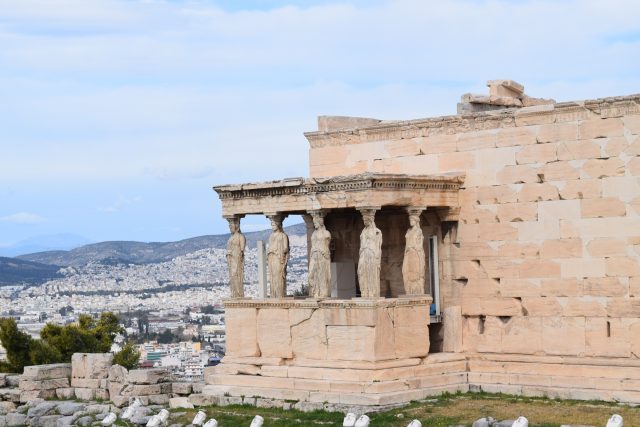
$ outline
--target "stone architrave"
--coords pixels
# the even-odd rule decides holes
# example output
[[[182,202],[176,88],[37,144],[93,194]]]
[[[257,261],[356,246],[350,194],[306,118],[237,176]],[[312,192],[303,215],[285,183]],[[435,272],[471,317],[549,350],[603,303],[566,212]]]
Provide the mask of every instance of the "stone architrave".
[[[409,220],[410,226],[406,233],[405,238],[406,242],[402,267],[402,271],[405,293],[409,295],[415,295],[424,294],[425,275],[425,269],[426,265],[424,247],[424,238],[420,222],[420,216],[423,210],[422,208],[408,208]]]
[[[244,279],[244,253],[246,245],[246,237],[241,233],[240,226],[240,216],[232,216],[227,218],[231,235],[228,240],[226,257],[228,266],[231,295],[232,298],[244,298],[244,289],[243,285]]]
[[[331,264],[330,249],[331,233],[325,228],[324,221],[324,214],[320,211],[314,211],[311,213],[313,220],[314,230],[311,237],[311,245],[309,263],[309,296],[316,298],[329,298],[331,295]]]
[[[360,237],[360,245],[358,267],[358,279],[362,298],[376,298],[380,297],[380,280],[381,258],[382,234],[375,224],[375,214],[377,209],[373,208],[360,209],[365,227],[362,231]]]
[[[288,237],[284,232],[282,228],[283,215],[267,215],[271,221],[272,233],[269,238],[268,245],[267,255],[269,274],[271,298],[282,298],[286,296],[286,282],[287,264],[289,257],[289,241]]]

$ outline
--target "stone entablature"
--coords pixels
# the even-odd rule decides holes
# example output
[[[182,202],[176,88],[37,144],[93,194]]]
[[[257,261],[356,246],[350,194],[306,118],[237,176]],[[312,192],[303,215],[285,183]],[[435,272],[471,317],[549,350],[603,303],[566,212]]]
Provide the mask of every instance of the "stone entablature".
[[[305,132],[304,134],[312,149],[333,146],[388,140],[394,140],[444,135],[452,135],[470,132],[512,128],[523,125],[561,123],[594,118],[611,118],[640,113],[640,94],[612,97],[574,102],[566,102],[519,108],[514,108],[483,112],[411,120],[381,121],[377,124],[347,129]]]
[[[463,174],[426,175],[380,174],[367,173],[358,175],[332,177],[325,179],[315,179],[293,178],[261,183],[253,183],[234,185],[224,185],[214,187],[222,202],[223,215],[228,216],[237,215],[271,213],[305,213],[309,211],[323,209],[354,208],[374,206],[423,206],[458,207],[457,192],[465,178]]]

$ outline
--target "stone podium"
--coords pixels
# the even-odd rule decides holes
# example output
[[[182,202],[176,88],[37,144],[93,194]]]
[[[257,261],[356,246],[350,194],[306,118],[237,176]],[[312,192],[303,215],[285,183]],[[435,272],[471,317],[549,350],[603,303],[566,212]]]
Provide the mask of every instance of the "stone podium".
[[[456,355],[429,355],[429,309],[432,299],[427,295],[396,298],[356,299],[343,300],[333,299],[322,300],[289,298],[256,300],[248,299],[226,300],[227,354],[220,365],[206,369],[204,394],[216,396],[248,396],[279,400],[292,400],[306,402],[375,406],[401,403],[448,391],[463,390],[466,384],[464,358]]]

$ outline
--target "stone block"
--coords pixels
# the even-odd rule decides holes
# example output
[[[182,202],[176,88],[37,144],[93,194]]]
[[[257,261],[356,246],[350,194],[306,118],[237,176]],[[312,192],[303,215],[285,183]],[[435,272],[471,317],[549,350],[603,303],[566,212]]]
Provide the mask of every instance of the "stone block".
[[[528,203],[511,203],[501,204],[497,206],[497,217],[501,223],[508,222],[537,221],[537,204],[532,202]]]
[[[634,176],[640,176],[640,157],[635,157],[629,161],[627,165],[627,169],[628,169],[630,174]]]
[[[375,328],[367,326],[326,326],[327,338],[327,344],[328,354],[332,359],[339,360],[374,360]]]
[[[542,201],[538,202],[538,221],[552,221],[560,219],[577,219],[581,218],[581,202],[578,200],[556,200],[552,201]]]
[[[548,163],[539,169],[539,173],[542,181],[562,181],[580,179],[580,171],[569,162],[562,161]]]
[[[549,355],[566,355],[577,356],[585,353],[585,321],[584,317],[545,317],[542,321],[542,341],[543,351]]]
[[[588,160],[582,167],[583,172],[590,178],[599,179],[607,177],[613,177],[624,176],[625,172],[625,163],[619,158],[613,157],[615,158],[603,159],[596,159]]]
[[[515,127],[513,128],[503,128],[496,134],[496,146],[498,147],[531,145],[536,144],[536,130],[532,127]]]
[[[443,339],[443,351],[448,352],[457,353],[462,352],[463,348],[462,333],[463,322],[462,317],[462,311],[460,306],[447,306],[442,311]]]
[[[579,180],[571,180],[560,183],[559,192],[561,198],[565,200],[574,199],[592,199],[601,197],[602,191],[602,182],[597,179],[583,179]]]
[[[587,218],[622,216],[626,215],[626,205],[620,199],[608,197],[610,198],[588,199],[581,201],[581,207],[582,217]]]
[[[537,135],[537,139],[538,143],[549,143],[561,141],[573,141],[577,139],[578,135],[578,127],[577,123],[554,123],[552,124],[544,124],[540,126]]]
[[[527,164],[545,163],[557,161],[557,149],[556,144],[548,143],[550,144],[540,144],[525,146],[516,154],[516,161],[518,165]]]
[[[171,397],[171,395],[169,394],[153,394],[155,395],[150,395],[146,396],[148,400],[148,403],[154,405],[164,405],[168,404]]]
[[[583,292],[585,296],[612,297],[623,297],[629,295],[629,285],[624,281],[626,280],[618,277],[603,277],[601,278],[590,278],[584,279],[583,286]]]
[[[115,364],[110,367],[108,377],[109,381],[118,383],[122,383],[126,381],[126,378],[128,373],[127,369],[120,365]]]
[[[600,145],[592,141],[586,141],[582,140],[578,141],[563,141],[558,144],[557,151],[558,160],[578,160],[599,158],[601,154],[601,149]]]
[[[492,129],[490,130],[484,130],[472,132],[467,132],[458,134],[458,138],[457,151],[465,151],[476,150],[484,148],[492,148],[496,147],[498,131]]]
[[[561,271],[560,277],[565,278],[571,278],[575,277],[579,278],[596,277],[604,277],[605,273],[605,260],[601,258],[572,258],[568,259],[560,259],[559,261],[561,268],[560,273]]]
[[[435,154],[453,152],[457,151],[457,135],[435,135],[422,138],[419,144],[419,148],[423,154]]]
[[[188,382],[176,382],[172,383],[172,393],[182,395],[188,395],[192,393],[192,384]]]
[[[518,233],[518,229],[512,225],[507,223],[494,223],[492,224],[485,224],[480,228],[479,233],[479,238],[484,241],[503,240],[513,240],[517,239]]]
[[[75,398],[75,390],[72,386],[67,388],[60,388],[56,389],[56,396],[58,399],[65,400],[71,399]]]
[[[471,169],[475,167],[475,158],[473,154],[469,152],[456,152],[452,153],[444,153],[438,155],[438,172],[448,172],[463,171]]]
[[[25,366],[22,377],[21,379],[36,380],[41,380],[65,378],[71,378],[71,364],[60,363],[62,364],[37,365],[29,366]]]
[[[505,184],[534,183],[540,182],[540,178],[538,174],[538,168],[529,164],[525,165],[512,165],[504,167],[502,170],[498,171],[496,175],[497,183],[502,185]]]
[[[560,277],[561,266],[559,263],[552,260],[541,260],[529,259],[522,262],[519,266],[518,270],[520,278],[537,278]]]
[[[105,380],[98,379],[82,378],[76,378],[72,377],[71,384],[72,387],[83,388],[106,388],[102,386]]]
[[[112,365],[113,355],[112,353],[76,353],[72,355],[72,378],[101,379],[106,379],[109,374],[109,369]]]
[[[214,405],[218,404],[219,397],[214,395],[208,395],[199,393],[189,395],[189,402],[198,407],[203,406],[207,406]]]
[[[623,357],[630,357],[630,337],[628,334],[628,327],[622,319],[604,318],[587,318],[585,323],[586,331],[586,350],[585,354],[588,356]]]
[[[553,297],[543,297],[523,297],[522,302],[523,311],[527,316],[538,317],[543,317],[558,316],[562,315],[563,310],[557,298]]]
[[[96,398],[96,389],[90,388],[75,388],[75,397],[80,400],[88,401],[93,400]]]
[[[50,390],[52,389],[69,387],[69,382],[68,378],[61,378],[57,379],[40,380],[40,381],[35,380],[21,379],[19,385],[20,391],[43,390]]]
[[[567,317],[576,317],[607,316],[607,302],[606,298],[602,298],[586,296],[569,298],[562,302],[563,306],[563,315]]]
[[[463,316],[477,316],[481,315],[492,316],[517,316],[522,314],[522,307],[520,301],[515,298],[478,298],[476,299],[466,299],[462,300],[461,311]]]
[[[606,276],[624,276],[628,277],[633,276],[640,276],[640,258],[636,257],[614,257],[605,259],[606,269]]]
[[[476,196],[478,204],[492,204],[513,203],[517,201],[517,194],[515,190],[509,186],[505,185],[497,186],[478,187]]]
[[[168,375],[166,369],[157,368],[152,369],[137,369],[128,371],[127,375],[126,382],[133,384],[146,384],[144,385],[155,384],[168,380]]]
[[[189,409],[193,409],[195,405],[191,402],[190,402],[188,397],[175,397],[169,399],[169,407],[173,409],[180,408]]]
[[[279,357],[288,358],[292,357],[291,336],[290,326],[288,314],[288,310],[279,308],[262,308],[258,310],[257,319],[257,336],[259,349],[262,356],[267,357]]]
[[[585,140],[586,139],[603,138],[619,136],[623,136],[624,124],[620,118],[607,118],[603,119],[599,118],[587,120],[579,122],[579,139]]]
[[[559,221],[557,220],[532,221],[518,222],[514,224],[518,231],[517,241],[521,242],[540,242],[541,240],[558,239],[560,236],[560,228]]]
[[[626,256],[626,243],[622,239],[608,238],[597,238],[590,241],[587,245],[587,252],[594,257],[603,257]]]
[[[553,259],[560,258],[578,258],[582,256],[583,248],[582,240],[578,238],[570,238],[566,239],[556,239],[546,240],[542,243],[542,247],[540,253],[541,258]]]
[[[260,356],[260,351],[257,340],[257,308],[230,308],[225,310],[226,334],[226,354],[236,356]]]
[[[524,184],[518,193],[517,198],[519,202],[532,202],[548,200],[559,200],[558,188],[548,183],[530,183],[528,184]]]
[[[171,393],[171,383],[160,383],[156,384],[128,384],[121,390],[120,394],[126,396],[148,396],[153,395],[166,394]]]
[[[540,282],[541,296],[556,296],[565,297],[578,296],[582,294],[582,280],[575,278],[566,278],[562,279],[554,278],[549,279],[542,279]]]

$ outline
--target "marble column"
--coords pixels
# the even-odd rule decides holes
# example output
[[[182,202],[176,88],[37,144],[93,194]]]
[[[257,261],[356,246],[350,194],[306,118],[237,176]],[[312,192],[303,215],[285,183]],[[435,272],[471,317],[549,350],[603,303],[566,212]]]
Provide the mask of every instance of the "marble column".
[[[268,217],[271,221],[272,233],[269,238],[267,252],[267,257],[270,285],[270,294],[271,298],[282,298],[286,296],[286,282],[287,264],[289,257],[289,241],[288,236],[284,233],[282,223],[284,216],[280,214],[269,214]]]
[[[331,298],[331,258],[330,249],[331,235],[324,225],[324,219],[325,213],[319,210],[310,212],[313,222],[314,230],[311,237],[311,244],[309,262],[309,296],[316,298]]]
[[[405,294],[410,295],[421,295],[425,293],[426,262],[424,248],[424,238],[421,226],[420,218],[424,208],[422,207],[409,207],[406,209],[409,216],[409,222],[410,226],[405,235],[406,242],[403,261],[402,270],[403,279]]]
[[[246,244],[246,240],[240,229],[240,221],[243,215],[225,216],[229,224],[230,236],[227,245],[226,257],[227,261],[229,275],[230,293],[232,298],[244,298],[244,255]]]
[[[358,265],[358,280],[362,298],[376,298],[380,297],[380,280],[381,258],[382,234],[375,224],[375,213],[380,208],[371,208],[358,209],[361,213],[364,224],[364,228],[361,233],[360,238],[360,245]]]

